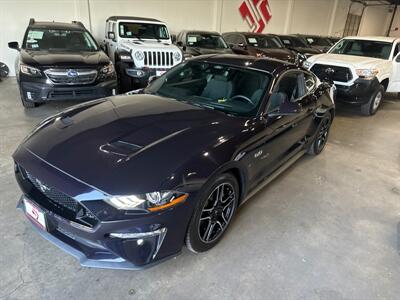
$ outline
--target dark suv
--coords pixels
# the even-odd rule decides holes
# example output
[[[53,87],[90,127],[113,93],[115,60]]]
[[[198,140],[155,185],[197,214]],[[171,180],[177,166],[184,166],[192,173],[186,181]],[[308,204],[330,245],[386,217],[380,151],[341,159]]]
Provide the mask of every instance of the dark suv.
[[[59,100],[87,100],[99,98],[115,94],[117,85],[116,76],[113,65],[108,57],[100,48],[94,39],[81,22],[64,23],[50,22],[36,22],[31,18],[23,40],[21,48],[17,42],[10,42],[8,47],[20,51],[16,64],[16,74],[19,84],[22,103],[24,107],[31,108],[48,101]]]

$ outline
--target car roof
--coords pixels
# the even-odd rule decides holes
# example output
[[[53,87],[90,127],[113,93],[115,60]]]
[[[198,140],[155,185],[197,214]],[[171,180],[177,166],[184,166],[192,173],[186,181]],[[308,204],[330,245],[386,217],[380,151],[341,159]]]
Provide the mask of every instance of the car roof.
[[[221,64],[228,65],[235,67],[246,68],[266,72],[273,74],[280,73],[284,69],[291,66],[297,69],[297,66],[286,61],[270,58],[258,58],[254,56],[241,55],[231,54],[211,54],[209,55],[203,55],[195,57],[190,59],[190,61],[201,61],[213,63],[217,63]]]
[[[199,34],[207,34],[222,35],[219,32],[215,31],[198,30],[182,30],[181,33],[187,33],[185,34],[189,33],[190,35],[190,33]]]
[[[246,36],[258,36],[256,35],[261,36],[275,36],[275,34],[271,34],[259,33],[248,32],[240,31],[242,32],[235,31],[237,32],[224,32],[223,35],[226,34],[234,34],[234,33],[238,34],[242,34]]]
[[[343,39],[348,39],[365,40],[378,41],[385,42],[389,42],[391,43],[400,38],[396,37],[392,37],[376,36],[348,36]]]
[[[111,16],[106,21],[117,21],[124,20],[133,21],[137,21],[154,22],[163,23],[162,21],[152,18],[139,17],[131,16]]]
[[[50,29],[69,30],[77,30],[86,31],[86,30],[81,24],[77,23],[72,23],[52,22],[36,22],[33,24],[28,26],[28,28],[46,29]]]

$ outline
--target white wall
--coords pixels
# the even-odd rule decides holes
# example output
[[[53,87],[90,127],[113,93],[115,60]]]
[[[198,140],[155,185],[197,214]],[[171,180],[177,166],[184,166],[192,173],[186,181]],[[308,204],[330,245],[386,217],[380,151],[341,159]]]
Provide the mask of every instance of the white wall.
[[[379,36],[386,35],[390,20],[391,15],[389,12],[389,6],[370,6],[365,8],[361,21],[359,29],[358,35],[363,36]]]
[[[393,23],[390,32],[390,36],[399,37],[400,37],[400,6],[398,6],[395,16],[393,20]],[[398,28],[397,29],[397,30],[394,29]]]
[[[223,31],[248,31],[248,24],[243,21],[239,12],[239,7],[243,0],[89,0],[91,15],[92,32],[97,39],[102,40],[104,33],[104,23],[107,17],[113,15],[127,15],[159,18],[167,23],[171,31],[175,33],[183,29],[198,29]],[[64,21],[81,20],[89,29],[88,0],[0,0],[0,55],[0,60],[9,65],[12,71],[17,52],[7,48],[7,42],[16,40],[21,42],[29,20],[32,16],[37,20],[47,20]],[[351,0],[269,0],[272,16],[264,31],[272,33],[306,33],[341,36],[343,30]],[[385,34],[384,25],[390,21],[387,9],[374,8],[367,9],[362,21],[361,34]],[[400,13],[398,17],[400,22]]]

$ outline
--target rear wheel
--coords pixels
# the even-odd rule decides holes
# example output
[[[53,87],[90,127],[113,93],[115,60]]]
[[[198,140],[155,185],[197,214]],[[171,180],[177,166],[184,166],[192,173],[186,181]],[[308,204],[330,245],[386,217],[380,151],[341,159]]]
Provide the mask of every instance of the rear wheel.
[[[381,84],[375,92],[375,93],[372,94],[368,102],[365,104],[361,106],[361,111],[363,115],[369,116],[374,115],[377,111],[382,101],[383,96],[384,92],[384,88]]]
[[[332,118],[330,113],[327,113],[322,119],[319,124],[317,129],[317,133],[314,139],[314,140],[310,146],[307,151],[307,153],[312,155],[316,155],[320,154],[323,150],[327,142],[329,134]]]
[[[227,173],[219,176],[202,194],[203,195],[190,222],[186,237],[186,244],[189,250],[196,253],[206,251],[212,248],[219,242],[230,223],[233,217],[237,207],[239,194],[239,187],[237,181],[233,175]]]

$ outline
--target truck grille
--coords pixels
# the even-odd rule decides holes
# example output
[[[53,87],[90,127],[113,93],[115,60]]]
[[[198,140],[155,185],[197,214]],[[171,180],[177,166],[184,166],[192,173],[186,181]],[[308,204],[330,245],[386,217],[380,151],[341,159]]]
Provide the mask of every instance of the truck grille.
[[[148,67],[169,67],[173,66],[173,52],[155,51],[144,51],[144,65]]]
[[[327,75],[326,70],[330,68],[334,71],[332,77],[333,81],[344,82],[349,82],[353,77],[350,69],[346,67],[334,66],[333,65],[315,64],[316,65],[312,66],[311,71],[315,73],[317,77],[323,80],[327,78]]]
[[[96,79],[97,75],[97,70],[91,69],[49,69],[44,72],[49,79],[53,84],[62,85],[84,85],[93,83]]]
[[[44,196],[39,199],[37,197],[33,198],[33,199],[46,208],[67,219],[86,226],[91,227],[97,224],[98,220],[93,213],[88,210],[77,201],[71,197],[56,189],[44,183],[29,172],[20,166],[18,168],[22,175],[24,179],[30,182],[36,191],[36,193],[38,192]]]

